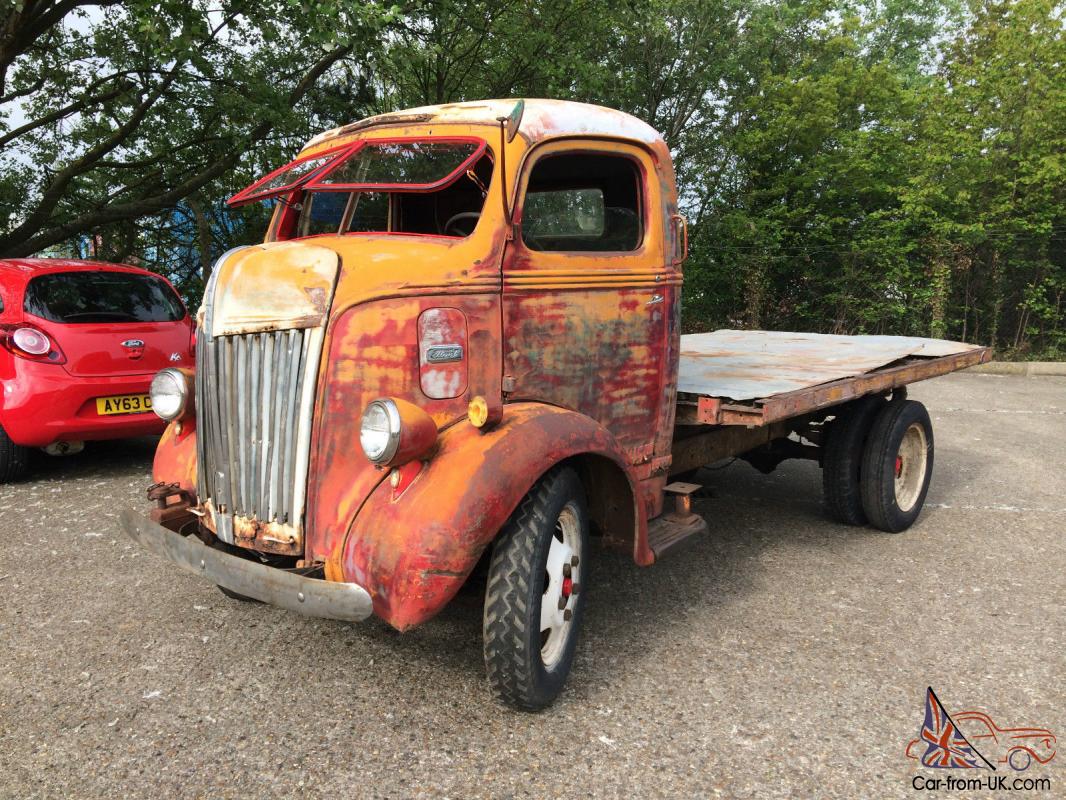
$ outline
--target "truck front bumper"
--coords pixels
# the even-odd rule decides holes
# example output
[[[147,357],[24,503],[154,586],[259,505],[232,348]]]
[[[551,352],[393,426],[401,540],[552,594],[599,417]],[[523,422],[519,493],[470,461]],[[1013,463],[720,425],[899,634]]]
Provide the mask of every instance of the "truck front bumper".
[[[207,546],[194,536],[182,536],[128,509],[121,514],[121,524],[127,535],[144,548],[161,556],[190,572],[205,578],[238,594],[308,616],[356,622],[366,619],[373,612],[372,599],[366,590],[354,583],[328,581],[304,576],[233,555]]]

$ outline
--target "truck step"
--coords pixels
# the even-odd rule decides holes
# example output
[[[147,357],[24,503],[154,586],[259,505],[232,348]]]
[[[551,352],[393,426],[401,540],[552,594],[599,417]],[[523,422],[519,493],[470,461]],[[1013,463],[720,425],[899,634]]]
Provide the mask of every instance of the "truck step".
[[[698,484],[675,482],[666,486],[664,490],[666,494],[673,496],[674,505],[672,509],[649,521],[648,526],[648,542],[657,559],[666,551],[694,535],[706,532],[709,528],[705,519],[691,510],[691,495],[701,488]]]

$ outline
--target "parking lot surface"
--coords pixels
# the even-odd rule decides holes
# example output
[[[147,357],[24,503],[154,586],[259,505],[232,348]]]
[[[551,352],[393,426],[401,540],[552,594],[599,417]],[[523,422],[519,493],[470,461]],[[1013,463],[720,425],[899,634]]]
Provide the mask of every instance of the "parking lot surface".
[[[357,625],[308,619],[262,605],[240,603],[132,545],[118,529],[116,516],[125,507],[143,508],[153,445],[150,439],[99,444],[72,458],[42,460],[33,477],[0,491],[0,797],[566,797],[913,797],[912,779],[923,771],[903,753],[922,725],[926,687],[932,686],[949,712],[983,709],[1003,727],[1048,727],[1066,742],[1066,648],[1066,378],[960,374],[917,385],[909,395],[929,405],[938,447],[926,510],[911,531],[895,535],[831,524],[820,511],[820,470],[811,462],[789,462],[767,477],[741,462],[699,473],[707,495],[697,502],[712,531],[645,569],[613,553],[597,553],[585,627],[569,686],[555,706],[539,715],[515,713],[492,700],[483,677],[480,598],[466,593],[429,624],[401,636],[376,619]],[[1050,778],[1054,796],[1066,787],[1066,754],[1024,775]]]

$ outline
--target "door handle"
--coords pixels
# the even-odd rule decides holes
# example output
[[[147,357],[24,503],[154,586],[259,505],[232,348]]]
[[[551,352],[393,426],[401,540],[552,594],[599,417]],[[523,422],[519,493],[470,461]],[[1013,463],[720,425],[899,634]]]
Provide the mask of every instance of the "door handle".
[[[688,255],[688,239],[687,220],[682,214],[672,214],[670,218],[675,234],[675,246],[677,250],[674,258],[673,265],[678,266],[684,263]]]

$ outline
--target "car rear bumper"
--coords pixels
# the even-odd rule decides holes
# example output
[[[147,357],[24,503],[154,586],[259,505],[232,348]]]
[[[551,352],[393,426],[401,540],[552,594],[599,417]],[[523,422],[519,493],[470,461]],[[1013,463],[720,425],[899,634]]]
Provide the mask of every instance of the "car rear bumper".
[[[308,616],[355,622],[361,621],[372,615],[373,605],[369,593],[357,584],[328,581],[296,574],[209,547],[194,536],[182,536],[128,509],[121,514],[121,526],[135,542],[192,573],[203,577],[238,594]]]
[[[74,441],[108,439],[161,433],[167,424],[152,412],[113,415],[99,415],[94,401],[99,397],[134,394],[147,394],[154,373],[117,376],[76,377],[71,375],[59,365],[12,359],[15,368],[12,377],[4,380],[0,422],[7,433],[16,444],[29,447],[43,447],[59,441]]]

